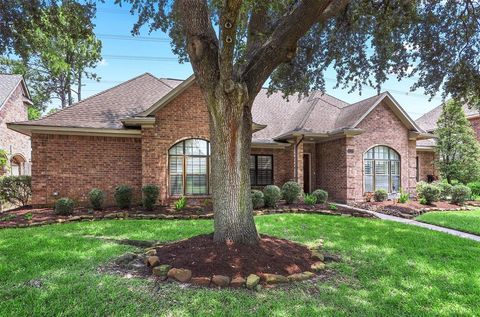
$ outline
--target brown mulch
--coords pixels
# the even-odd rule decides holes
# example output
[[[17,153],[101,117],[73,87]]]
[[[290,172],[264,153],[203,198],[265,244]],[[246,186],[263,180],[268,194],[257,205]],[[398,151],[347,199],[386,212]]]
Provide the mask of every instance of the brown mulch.
[[[176,268],[191,269],[193,276],[202,276],[223,275],[231,277],[246,277],[251,273],[259,275],[266,273],[288,275],[311,270],[310,266],[315,262],[311,257],[311,252],[306,246],[283,239],[262,235],[258,245],[251,246],[232,243],[228,244],[222,243],[214,243],[212,234],[205,234],[157,247],[157,254],[162,264],[168,264]]]

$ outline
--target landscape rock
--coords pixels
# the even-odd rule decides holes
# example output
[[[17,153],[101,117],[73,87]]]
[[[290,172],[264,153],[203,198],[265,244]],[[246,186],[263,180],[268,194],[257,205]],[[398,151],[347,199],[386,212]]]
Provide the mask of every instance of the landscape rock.
[[[153,275],[163,277],[163,276],[167,276],[168,273],[171,268],[171,265],[165,264],[161,265],[159,265],[154,267],[152,271]]]
[[[250,274],[247,278],[246,283],[246,287],[249,289],[253,289],[258,285],[260,281],[260,277],[259,276],[254,274]]]
[[[211,280],[213,284],[218,285],[216,286],[224,287],[228,286],[230,282],[230,278],[226,276],[220,275],[214,275]]]
[[[209,286],[210,284],[211,278],[209,277],[192,277],[190,281],[190,283],[201,286]]]
[[[267,284],[273,284],[286,283],[288,282],[288,278],[282,275],[265,273],[265,274],[261,275],[263,276],[263,278]]]
[[[183,283],[189,281],[192,275],[192,273],[190,270],[186,269],[181,269],[173,268],[168,271],[167,276],[176,280]]]
[[[149,256],[155,256],[157,253],[156,249],[151,249],[149,250],[145,253],[145,254]]]
[[[230,283],[230,286],[233,287],[244,287],[246,280],[242,277],[237,277],[233,279],[232,279]]]
[[[324,269],[325,269],[325,264],[323,262],[319,261],[316,262],[311,265],[311,269],[314,271],[320,271]]]
[[[307,280],[313,277],[314,275],[314,273],[310,272],[302,272],[304,273],[299,273],[293,274],[288,276],[288,280],[291,281],[302,281]]]
[[[117,258],[115,262],[118,264],[127,264],[132,261],[136,259],[137,257],[137,255],[129,252],[123,255],[118,258]]]
[[[157,256],[150,256],[147,258],[147,262],[149,266],[154,267],[159,265],[160,264],[159,259],[159,257]]]

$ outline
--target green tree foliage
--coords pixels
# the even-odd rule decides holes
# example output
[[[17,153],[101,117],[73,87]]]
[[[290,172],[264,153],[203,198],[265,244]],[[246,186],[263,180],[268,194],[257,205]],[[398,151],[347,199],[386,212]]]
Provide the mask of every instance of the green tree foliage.
[[[96,12],[94,3],[89,2],[83,3],[71,0],[66,0],[58,3],[54,0],[43,6],[36,13],[35,18],[21,24],[21,33],[15,32],[14,46],[15,54],[21,58],[13,60],[4,58],[2,64],[6,64],[10,68],[10,72],[24,75],[29,85],[34,87],[34,96],[38,96],[40,100],[33,100],[36,107],[41,111],[45,110],[47,101],[51,98],[59,98],[62,108],[73,103],[75,95],[77,100],[81,100],[82,78],[98,79],[96,74],[92,70],[101,59],[101,43],[95,36],[93,30],[94,26],[92,21]]]
[[[442,113],[438,121],[436,133],[438,138],[436,150],[438,159],[436,160],[436,164],[439,170],[441,176],[451,184],[452,180],[457,180],[466,184],[466,183],[480,179],[480,146],[475,136],[475,133],[462,108],[462,103],[457,101],[452,100],[447,102],[443,105]]]

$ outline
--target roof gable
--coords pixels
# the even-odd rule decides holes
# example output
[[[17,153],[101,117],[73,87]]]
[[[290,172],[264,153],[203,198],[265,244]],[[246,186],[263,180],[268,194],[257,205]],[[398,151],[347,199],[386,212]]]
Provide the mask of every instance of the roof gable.
[[[29,102],[30,95],[27,87],[23,78],[23,76],[15,74],[0,74],[0,109],[4,105],[20,84],[22,85],[23,94],[27,97]]]

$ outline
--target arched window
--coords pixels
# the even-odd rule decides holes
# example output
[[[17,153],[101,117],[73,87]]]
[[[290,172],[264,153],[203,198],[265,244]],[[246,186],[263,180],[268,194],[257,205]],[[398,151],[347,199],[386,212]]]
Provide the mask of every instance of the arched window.
[[[25,173],[25,168],[24,170],[25,164],[25,160],[22,156],[17,154],[12,157],[10,161],[11,169],[11,175],[16,176],[24,175]]]
[[[205,195],[209,193],[210,155],[210,142],[200,139],[189,139],[180,142],[171,147],[169,151],[169,180],[170,194],[175,196],[184,195]]]
[[[390,193],[398,192],[400,189],[400,155],[394,150],[386,146],[376,146],[367,151],[364,155],[364,186],[365,192],[373,192],[379,189],[383,189]]]

